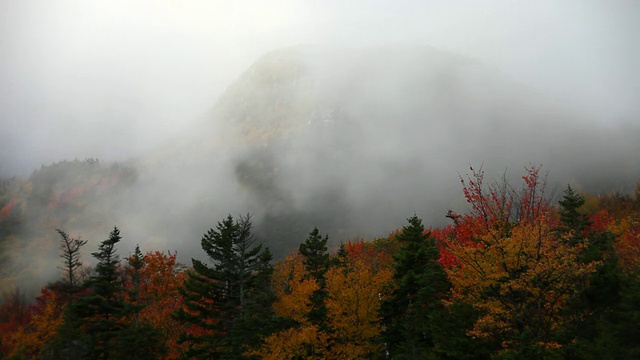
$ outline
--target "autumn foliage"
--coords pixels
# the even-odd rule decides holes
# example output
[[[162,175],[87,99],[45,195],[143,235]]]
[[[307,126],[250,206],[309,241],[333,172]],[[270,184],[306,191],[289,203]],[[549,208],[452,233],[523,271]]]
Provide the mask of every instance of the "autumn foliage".
[[[393,273],[384,255],[374,250],[372,246],[362,241],[348,242],[344,247],[347,256],[341,259],[340,265],[332,268],[326,274],[328,296],[327,302],[329,325],[332,330],[330,358],[355,359],[370,358],[384,348],[378,339],[382,331],[380,312],[381,302],[389,296],[388,285],[392,278]]]
[[[313,228],[307,240],[285,258],[275,262],[251,232],[251,217],[229,218],[203,236],[202,245],[210,260],[193,262],[191,267],[179,263],[177,253],[152,250],[143,254],[139,250],[121,261],[114,248],[100,249],[98,271],[89,271],[81,264],[79,251],[65,258],[60,268],[67,270],[62,278],[42,289],[37,298],[27,299],[18,289],[5,295],[0,306],[0,357],[11,359],[66,359],[88,357],[175,359],[181,358],[298,359],[432,358],[436,359],[639,358],[637,321],[640,317],[640,182],[635,196],[619,194],[597,196],[579,193],[569,186],[557,204],[545,194],[546,182],[538,166],[530,166],[516,187],[504,178],[487,183],[481,170],[471,169],[471,174],[460,179],[468,211],[446,213],[451,222],[446,227],[425,227],[416,215],[409,218],[406,226],[378,239],[348,241],[339,246]],[[49,191],[36,188],[43,201],[59,206],[71,199],[75,202],[116,183],[118,173],[89,185]],[[0,220],[7,221],[25,205],[8,197],[0,209]],[[54,230],[61,223],[53,216],[47,220]]]
[[[134,269],[128,267],[125,289],[131,291],[138,285],[139,291],[133,303],[142,307],[137,316],[137,320],[161,331],[165,347],[170,350],[166,358],[171,359],[179,357],[183,349],[178,343],[178,338],[185,328],[171,316],[182,306],[182,299],[178,290],[185,278],[184,266],[177,262],[177,252],[170,252],[150,251],[144,256],[142,266],[138,273],[134,275]],[[136,285],[133,280],[138,281]]]

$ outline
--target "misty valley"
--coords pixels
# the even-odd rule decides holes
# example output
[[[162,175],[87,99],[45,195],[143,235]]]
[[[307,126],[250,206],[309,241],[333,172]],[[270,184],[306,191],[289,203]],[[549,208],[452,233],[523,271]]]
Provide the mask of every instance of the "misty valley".
[[[226,88],[204,120],[161,145],[121,161],[106,159],[62,159],[33,170],[30,176],[0,173],[0,357],[10,359],[485,359],[635,359],[640,352],[640,121],[603,126],[586,111],[565,105],[470,58],[429,47],[399,46],[364,48],[292,46],[264,54]]]

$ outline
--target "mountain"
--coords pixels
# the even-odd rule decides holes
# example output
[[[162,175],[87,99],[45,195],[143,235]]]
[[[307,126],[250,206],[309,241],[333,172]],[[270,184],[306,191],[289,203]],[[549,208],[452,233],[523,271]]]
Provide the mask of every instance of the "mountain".
[[[470,165],[484,168],[488,180],[502,176],[519,177],[524,166],[541,164],[548,177],[550,193],[569,184],[583,191],[631,191],[640,174],[640,125],[605,126],[578,109],[572,109],[472,59],[426,47],[388,47],[349,49],[297,46],[269,52],[247,69],[216,102],[209,116],[192,129],[146,155],[118,165],[73,164],[75,177],[41,169],[52,176],[36,188],[54,189],[37,202],[33,195],[0,196],[2,210],[13,198],[23,211],[16,219],[22,228],[51,227],[37,231],[37,241],[33,231],[12,232],[8,248],[30,249],[32,258],[44,257],[55,263],[55,246],[45,246],[47,254],[28,244],[57,243],[54,226],[89,239],[87,254],[106,236],[108,227],[116,225],[123,231],[123,254],[139,243],[142,249],[178,250],[182,261],[189,262],[190,257],[202,258],[199,237],[227,214],[252,213],[258,237],[272,248],[277,256],[284,256],[316,226],[330,236],[333,246],[356,237],[383,236],[401,226],[414,212],[431,225],[443,225],[447,210],[464,208],[458,177],[467,173]],[[63,213],[52,200],[73,188],[92,196],[70,197]],[[39,174],[37,170],[29,181],[5,186],[8,192],[34,185]],[[103,179],[109,185],[100,191],[91,190]],[[55,223],[40,220],[52,212],[56,212]],[[9,271],[3,262],[4,273],[20,271],[14,260]],[[110,183],[110,172],[124,174]]]
[[[286,244],[302,239],[314,225],[343,241],[350,237],[380,235],[395,228],[414,211],[435,224],[441,224],[448,208],[463,206],[457,177],[467,171],[470,165],[483,166],[489,177],[498,178],[507,169],[510,176],[519,176],[523,167],[530,163],[543,165],[543,172],[548,172],[550,186],[563,188],[568,183],[588,191],[631,190],[640,175],[638,138],[640,127],[605,127],[577,109],[570,109],[538,92],[474,60],[428,47],[394,47],[343,49],[298,46],[272,51],[258,60],[230,86],[217,102],[210,117],[200,125],[145,161],[152,179],[164,179],[166,192],[179,183],[194,193],[182,199],[190,222],[201,227],[228,212],[253,212],[262,233],[281,251],[287,252]],[[181,175],[166,177],[168,169]]]

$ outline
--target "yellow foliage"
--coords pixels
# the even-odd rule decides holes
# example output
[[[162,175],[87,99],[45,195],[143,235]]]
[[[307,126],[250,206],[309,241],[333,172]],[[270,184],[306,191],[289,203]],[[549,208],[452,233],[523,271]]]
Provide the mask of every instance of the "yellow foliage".
[[[63,323],[62,310],[62,305],[58,304],[57,294],[53,291],[47,291],[42,297],[42,302],[39,311],[35,312],[27,325],[18,329],[5,340],[9,348],[14,349],[8,357],[18,357],[22,359],[37,359],[41,358],[46,344],[50,342],[56,334],[57,330]]]
[[[327,334],[319,330],[318,326],[311,324],[306,317],[313,307],[311,296],[320,288],[316,281],[309,277],[304,265],[304,257],[299,254],[287,256],[285,260],[277,263],[274,268],[274,272],[272,276],[272,284],[277,298],[273,306],[274,312],[278,315],[295,321],[296,325],[288,329],[273,334],[265,339],[259,349],[248,351],[248,355],[258,356],[262,359],[279,360],[298,358],[311,359],[326,359],[325,352],[328,339]]]
[[[272,280],[276,295],[278,299],[273,305],[275,313],[280,316],[294,320],[299,323],[306,322],[306,316],[312,307],[311,295],[320,288],[314,279],[307,277],[303,262],[304,257],[298,254],[287,256],[286,260],[276,264]]]
[[[330,358],[343,359],[359,359],[366,358],[381,349],[381,345],[376,343],[374,339],[379,336],[382,330],[379,314],[381,301],[387,296],[386,289],[392,278],[394,272],[388,267],[382,266],[377,255],[371,252],[350,253],[342,267],[335,267],[329,270],[326,275],[326,288],[328,295],[326,302],[330,327],[333,331],[330,354]]]
[[[551,231],[550,223],[546,217],[542,216],[531,222],[513,226],[505,235],[504,229],[493,229],[479,238],[479,242],[452,243],[451,250],[459,262],[460,266],[448,268],[447,272],[453,285],[453,296],[478,308],[483,315],[476,323],[470,335],[481,337],[497,336],[506,339],[518,339],[519,335],[525,331],[549,346],[553,345],[550,335],[563,321],[561,311],[569,298],[583,287],[589,275],[595,271],[597,263],[584,264],[576,261],[585,245],[570,245]],[[511,345],[510,340],[502,344],[508,349]]]
[[[328,341],[328,336],[319,330],[317,326],[309,324],[305,324],[298,327],[284,330],[267,337],[259,350],[249,352],[248,355],[258,356],[262,359],[269,360],[286,360],[298,358],[311,359],[327,359],[326,354],[317,349],[325,349]]]

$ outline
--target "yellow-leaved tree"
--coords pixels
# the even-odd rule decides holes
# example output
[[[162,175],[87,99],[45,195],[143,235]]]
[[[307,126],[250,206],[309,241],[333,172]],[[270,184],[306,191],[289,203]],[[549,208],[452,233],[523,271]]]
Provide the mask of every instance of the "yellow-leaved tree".
[[[381,302],[387,297],[393,272],[388,265],[388,257],[384,257],[369,244],[361,242],[348,242],[344,247],[346,254],[341,260],[341,264],[328,270],[326,277],[326,287],[328,294],[326,304],[328,311],[328,322],[332,332],[329,349],[328,357],[336,359],[358,359],[371,358],[382,349],[382,343],[377,341],[382,329],[382,325],[379,314]]]
[[[327,334],[320,330],[318,326],[309,322],[308,315],[313,308],[312,295],[320,288],[314,278],[308,276],[304,263],[304,256],[297,254],[287,256],[285,260],[277,263],[274,268],[272,283],[277,299],[273,306],[275,313],[282,318],[288,319],[290,327],[275,333],[266,338],[260,348],[247,353],[263,359],[272,360],[284,360],[297,358],[314,359],[324,359],[325,355],[322,349],[326,348],[328,338]]]
[[[520,356],[538,356],[556,351],[563,345],[564,312],[572,298],[584,288],[591,273],[596,270],[597,262],[586,263],[579,260],[587,243],[576,244],[569,241],[570,234],[562,234],[554,230],[559,224],[558,214],[549,206],[544,194],[544,183],[538,176],[538,168],[528,168],[523,188],[516,191],[504,181],[485,189],[482,182],[482,172],[474,172],[472,178],[462,181],[465,196],[471,207],[469,213],[462,215],[449,214],[454,221],[453,234],[446,247],[456,261],[446,269],[453,286],[453,297],[471,305],[479,311],[480,315],[469,335],[493,341],[500,352],[516,354]]]

